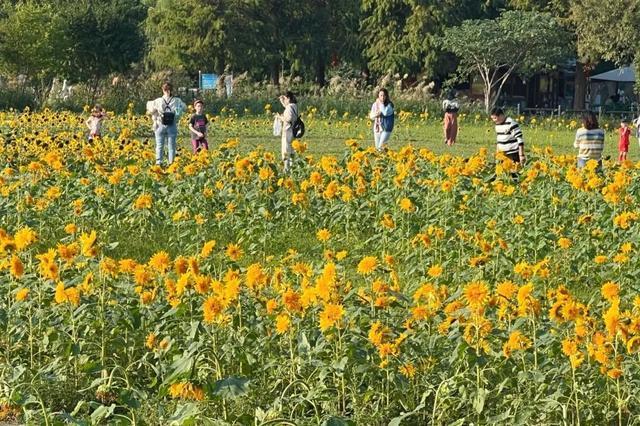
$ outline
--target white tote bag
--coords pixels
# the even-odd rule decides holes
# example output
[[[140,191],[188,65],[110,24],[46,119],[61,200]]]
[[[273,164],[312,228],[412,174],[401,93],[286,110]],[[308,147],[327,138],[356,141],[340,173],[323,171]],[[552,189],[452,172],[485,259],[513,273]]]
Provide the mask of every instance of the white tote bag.
[[[276,136],[281,136],[282,130],[282,122],[278,117],[274,117],[273,128],[273,135]]]

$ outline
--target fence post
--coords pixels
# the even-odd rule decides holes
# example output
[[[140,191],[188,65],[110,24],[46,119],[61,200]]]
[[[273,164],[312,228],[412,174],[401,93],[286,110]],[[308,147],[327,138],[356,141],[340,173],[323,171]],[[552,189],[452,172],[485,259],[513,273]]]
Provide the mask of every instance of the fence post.
[[[520,116],[520,104],[518,101],[517,106],[517,116]]]
[[[561,105],[558,105],[557,112],[558,110],[558,118],[560,118],[561,114]]]

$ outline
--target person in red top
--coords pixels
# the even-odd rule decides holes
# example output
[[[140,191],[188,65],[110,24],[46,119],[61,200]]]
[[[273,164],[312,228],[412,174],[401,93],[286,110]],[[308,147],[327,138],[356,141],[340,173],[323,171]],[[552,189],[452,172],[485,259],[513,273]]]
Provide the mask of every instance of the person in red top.
[[[621,122],[621,126],[619,129],[619,145],[618,143],[619,154],[618,161],[621,162],[626,161],[629,148],[631,129],[630,131],[628,120],[622,118]]]

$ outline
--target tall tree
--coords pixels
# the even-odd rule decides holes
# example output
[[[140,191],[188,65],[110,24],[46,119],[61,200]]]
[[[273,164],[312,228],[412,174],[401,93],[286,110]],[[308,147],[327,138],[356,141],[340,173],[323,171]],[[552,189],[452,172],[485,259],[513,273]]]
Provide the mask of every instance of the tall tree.
[[[495,4],[491,1],[482,2],[475,0],[362,0],[363,18],[361,25],[361,35],[364,47],[364,53],[370,69],[375,72],[383,74],[388,72],[414,75],[423,72],[431,76],[437,75],[443,59],[443,53],[438,47],[438,38],[447,27],[458,24],[466,19],[487,17],[493,15]]]
[[[484,87],[485,108],[487,112],[493,107],[509,77],[515,73],[525,76],[553,67],[565,59],[570,52],[568,48],[570,44],[569,36],[550,14],[536,12],[508,11],[495,20],[466,20],[459,26],[447,29],[442,40],[444,47],[454,53],[460,61],[458,71],[463,77],[476,73],[481,77]]]
[[[636,0],[582,0],[578,2],[574,2],[571,7],[571,16],[576,28],[578,53],[582,56],[602,59],[614,62],[620,65],[627,65],[632,63],[637,54],[638,45],[640,45],[640,3]]]
[[[62,76],[74,81],[90,82],[94,93],[100,80],[114,72],[126,72],[132,64],[141,60],[144,52],[145,41],[141,26],[146,14],[146,9],[139,0],[114,0],[107,2],[84,1],[66,1],[61,4],[61,14],[65,22],[63,32],[66,48],[64,60],[60,60]]]
[[[354,1],[334,0],[299,0],[297,8],[297,12],[294,18],[294,26],[296,30],[291,41],[294,47],[294,55],[295,59],[291,65],[299,71],[308,71],[312,76],[314,81],[322,87],[325,83],[325,76],[328,65],[334,60],[355,64],[360,64],[362,59],[360,42],[357,32],[360,16],[360,10],[358,2]]]
[[[41,100],[46,96],[52,80],[59,71],[60,61],[64,57],[65,41],[63,30],[64,22],[56,8],[50,3],[31,1],[4,3],[0,23],[0,71],[6,74],[15,75],[22,75],[26,77],[25,81],[35,86]]]
[[[636,53],[637,47],[640,43],[640,3],[636,0],[609,0],[604,2],[600,0],[509,0],[509,6],[524,10],[541,10],[550,12],[563,23],[566,29],[571,32],[575,42],[577,63],[576,65],[574,109],[583,109],[587,82],[586,78],[588,69],[602,60],[607,60],[622,65],[628,65],[635,60],[638,65],[636,69],[640,75],[640,57]]]
[[[242,0],[232,0],[226,9],[225,20],[225,34],[228,62],[233,68],[249,70],[255,75],[268,75],[273,83],[277,84],[283,67],[288,58],[293,56],[292,40],[297,37],[296,28],[293,22],[293,13],[297,4],[292,0],[256,0],[249,2]]]
[[[200,70],[209,70],[213,69],[219,72],[224,68],[224,5],[222,1],[210,0],[157,0],[149,9],[144,26],[144,30],[148,40],[148,50],[147,61],[154,69],[166,69],[170,68],[184,70],[193,74]]]

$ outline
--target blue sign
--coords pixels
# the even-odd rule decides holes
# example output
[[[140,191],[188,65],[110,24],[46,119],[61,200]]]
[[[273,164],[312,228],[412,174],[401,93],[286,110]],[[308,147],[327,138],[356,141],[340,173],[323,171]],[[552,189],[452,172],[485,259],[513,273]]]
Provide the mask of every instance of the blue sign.
[[[216,87],[218,79],[219,78],[217,74],[201,74],[201,78],[200,87],[203,90],[214,90]]]

